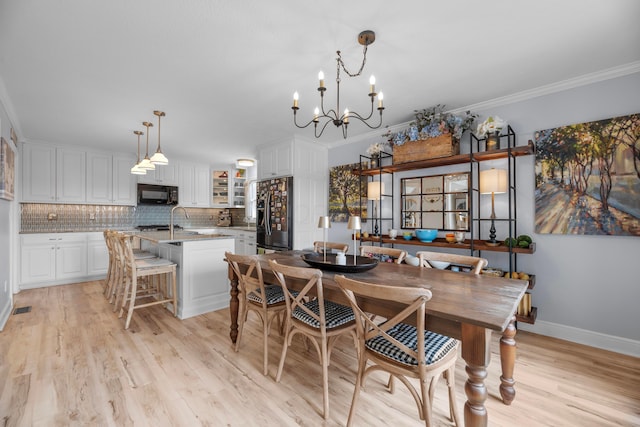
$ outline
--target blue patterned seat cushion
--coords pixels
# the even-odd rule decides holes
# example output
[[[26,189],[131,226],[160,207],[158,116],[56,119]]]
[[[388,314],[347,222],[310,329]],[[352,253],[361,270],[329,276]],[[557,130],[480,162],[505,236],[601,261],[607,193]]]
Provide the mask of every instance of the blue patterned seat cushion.
[[[352,321],[356,318],[351,307],[335,303],[326,299],[324,303],[325,309],[326,328],[329,329],[337,327]],[[296,307],[292,314],[294,318],[311,326],[316,328],[320,328],[320,323],[315,319],[310,316],[303,310],[299,307]],[[303,304],[315,314],[319,315],[319,307],[318,300],[316,299]]]
[[[435,333],[427,330],[425,333],[425,360],[427,365],[434,363],[446,356],[451,351],[455,349],[457,341],[453,338]],[[365,342],[365,346],[370,350],[381,355],[406,365],[417,366],[418,362],[415,358],[409,355],[384,337],[379,335]],[[413,326],[404,323],[400,323],[386,332],[391,336],[412,350],[417,350],[417,329]]]
[[[278,285],[272,285],[268,286],[265,286],[265,296],[267,301],[267,305],[279,303],[285,301],[285,297],[281,287]],[[248,299],[259,304],[262,304],[262,299],[259,293],[253,292],[248,294]]]

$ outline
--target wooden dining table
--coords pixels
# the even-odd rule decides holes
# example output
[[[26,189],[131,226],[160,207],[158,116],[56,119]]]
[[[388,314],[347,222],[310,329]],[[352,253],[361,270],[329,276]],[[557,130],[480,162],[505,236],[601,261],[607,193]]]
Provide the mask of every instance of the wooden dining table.
[[[460,340],[462,356],[466,364],[467,380],[465,384],[466,402],[464,408],[465,427],[488,426],[487,410],[484,404],[488,395],[485,380],[490,359],[491,334],[495,331],[502,334],[500,342],[500,354],[502,373],[500,380],[500,392],[504,403],[509,405],[515,397],[515,383],[513,376],[515,361],[515,313],[519,302],[527,289],[527,282],[485,275],[479,275],[428,268],[415,267],[407,264],[381,263],[371,270],[354,273],[335,273],[331,271],[323,271],[324,298],[348,305],[347,300],[334,279],[336,274],[367,282],[389,285],[423,287],[431,290],[433,296],[426,305],[428,329]],[[290,251],[258,255],[266,283],[277,283],[268,263],[269,258],[282,264],[312,268],[300,257],[309,252]],[[236,341],[238,330],[238,279],[229,267],[230,293],[230,335],[232,342]],[[377,300],[361,300],[362,306],[365,311],[384,317],[391,317],[403,308],[403,304]],[[299,285],[294,281],[288,281],[294,289]]]

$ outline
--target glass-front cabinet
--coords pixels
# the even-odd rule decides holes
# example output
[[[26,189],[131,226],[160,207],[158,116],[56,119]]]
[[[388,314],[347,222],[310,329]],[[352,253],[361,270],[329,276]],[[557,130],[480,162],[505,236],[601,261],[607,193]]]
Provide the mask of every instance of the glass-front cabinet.
[[[469,173],[454,173],[456,174],[437,175],[412,178],[402,178],[401,183],[401,208],[402,228],[411,229],[431,228],[441,230],[461,230],[468,231],[469,224],[468,220],[469,210],[468,204],[469,190]]]
[[[214,170],[212,173],[212,207],[230,207],[230,198],[229,193],[230,189],[229,182],[229,171],[225,170]]]
[[[245,189],[247,181],[247,169],[236,169],[234,173],[233,182],[233,198],[232,207],[244,207],[245,205],[246,190]]]

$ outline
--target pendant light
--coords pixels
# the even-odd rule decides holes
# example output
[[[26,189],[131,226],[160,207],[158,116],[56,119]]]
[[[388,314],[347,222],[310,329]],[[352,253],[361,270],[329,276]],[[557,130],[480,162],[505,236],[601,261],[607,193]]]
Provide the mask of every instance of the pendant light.
[[[141,131],[136,131],[132,132],[137,135],[138,143],[137,159],[136,163],[131,169],[131,174],[138,175],[146,175],[146,170],[142,168],[139,166],[140,162],[140,136],[144,133]]]
[[[155,170],[155,166],[150,160],[148,155],[149,141],[149,127],[153,127],[153,124],[146,121],[142,123],[147,129],[146,147],[146,151],[145,158],[139,163],[139,167],[144,169],[147,170]]]
[[[154,115],[158,116],[158,141],[156,153],[151,157],[150,162],[157,165],[167,165],[169,162],[166,156],[162,153],[161,149],[160,140],[160,121],[161,117],[165,116],[165,113],[161,111],[154,111]]]

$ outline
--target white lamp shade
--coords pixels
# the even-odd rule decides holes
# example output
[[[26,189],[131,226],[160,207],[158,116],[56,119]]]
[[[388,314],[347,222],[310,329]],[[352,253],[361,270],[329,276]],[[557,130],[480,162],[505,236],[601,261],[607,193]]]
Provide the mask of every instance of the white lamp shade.
[[[161,151],[157,151],[151,158],[150,161],[151,163],[159,165],[167,165],[169,162],[167,158]]]
[[[367,199],[377,201],[381,199],[381,194],[385,193],[384,183],[379,181],[368,182],[367,193]]]
[[[318,228],[325,228],[323,229],[331,228],[331,225],[329,216],[320,216],[319,219],[318,224]]]
[[[155,165],[152,163],[151,162],[149,158],[145,157],[138,165],[138,167],[139,167],[146,170],[155,170]]]
[[[146,175],[146,170],[139,167],[139,164],[135,164],[131,169],[131,174],[138,175]]]
[[[495,194],[506,193],[508,186],[507,170],[491,168],[480,172],[479,190],[481,194],[489,194],[493,193]]]
[[[350,216],[348,222],[348,229],[353,230],[360,230],[361,228],[361,218],[358,216]]]

